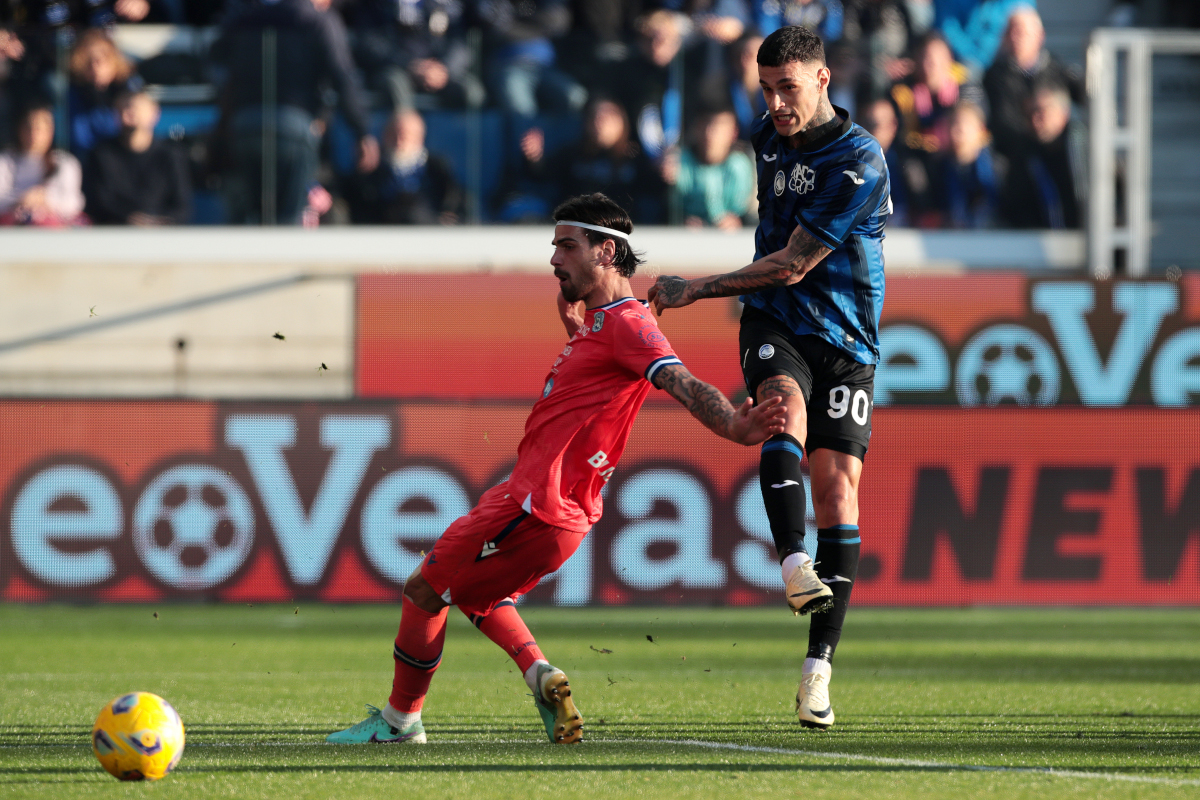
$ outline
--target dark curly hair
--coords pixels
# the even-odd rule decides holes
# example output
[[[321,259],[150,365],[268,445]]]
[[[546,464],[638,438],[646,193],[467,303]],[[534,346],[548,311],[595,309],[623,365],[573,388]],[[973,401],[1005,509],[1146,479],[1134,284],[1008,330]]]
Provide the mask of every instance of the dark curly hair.
[[[799,26],[786,26],[776,30],[766,37],[759,48],[756,61],[760,65],[770,67],[780,67],[787,63],[793,62],[826,64],[825,51],[820,38],[809,29]]]
[[[572,197],[554,209],[553,219],[582,222],[608,228],[632,234],[633,226],[627,211],[601,192]],[[611,239],[617,247],[613,265],[623,277],[630,278],[645,260],[633,250],[628,240],[588,229],[581,229],[592,246],[601,244],[605,239]]]

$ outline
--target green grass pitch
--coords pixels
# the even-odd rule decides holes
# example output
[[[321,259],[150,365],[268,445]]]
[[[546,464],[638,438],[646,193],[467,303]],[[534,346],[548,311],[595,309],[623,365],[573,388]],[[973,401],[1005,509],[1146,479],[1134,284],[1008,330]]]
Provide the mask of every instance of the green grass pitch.
[[[831,686],[838,724],[828,733],[799,729],[791,708],[808,625],[782,609],[527,609],[524,614],[549,659],[567,671],[586,723],[584,744],[550,746],[515,665],[453,609],[444,657],[425,707],[428,746],[325,746],[322,737],[363,717],[363,703],[383,704],[391,684],[391,650],[399,609],[393,607],[197,605],[94,607],[0,605],[0,798],[433,798],[618,797],[683,798],[1169,798],[1200,797],[1200,612],[1192,610],[855,610],[850,617]],[[89,750],[89,727],[104,702],[131,689],[158,692],[177,706],[188,728],[187,750],[177,772],[154,784],[120,784],[102,771]]]

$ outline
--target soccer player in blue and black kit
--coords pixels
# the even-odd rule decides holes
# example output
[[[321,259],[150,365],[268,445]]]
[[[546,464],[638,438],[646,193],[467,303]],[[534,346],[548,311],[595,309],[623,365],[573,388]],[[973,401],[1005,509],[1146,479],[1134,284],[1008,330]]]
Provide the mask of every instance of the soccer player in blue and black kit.
[[[765,39],[756,56],[768,113],[755,124],[751,138],[756,153],[759,209],[755,262],[735,272],[690,280],[675,276],[661,276],[648,294],[657,313],[705,298],[739,295],[744,305],[740,335],[741,364],[749,392],[759,403],[780,396],[788,409],[784,432],[763,444],[760,465],[761,490],[781,565],[788,603],[796,614],[813,613],[797,699],[798,719],[803,726],[824,729],[835,722],[828,691],[832,658],[840,636],[859,560],[858,485],[870,435],[874,373],[879,358],[878,329],[884,295],[883,228],[891,209],[888,171],[879,143],[828,100],[829,73],[820,39],[805,28],[781,27]],[[800,461],[807,450],[818,536],[817,565],[804,549],[806,499]]]

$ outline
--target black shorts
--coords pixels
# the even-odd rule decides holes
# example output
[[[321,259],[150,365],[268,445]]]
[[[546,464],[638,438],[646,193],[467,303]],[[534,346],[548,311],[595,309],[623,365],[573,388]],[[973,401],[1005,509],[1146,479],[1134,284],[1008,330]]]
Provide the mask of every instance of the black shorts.
[[[806,452],[825,448],[864,459],[870,439],[875,366],[861,363],[817,335],[795,335],[775,316],[746,305],[742,313],[739,339],[743,374],[750,396],[756,398],[758,386],[768,378],[778,375],[788,375],[798,382],[807,407],[807,431]]]

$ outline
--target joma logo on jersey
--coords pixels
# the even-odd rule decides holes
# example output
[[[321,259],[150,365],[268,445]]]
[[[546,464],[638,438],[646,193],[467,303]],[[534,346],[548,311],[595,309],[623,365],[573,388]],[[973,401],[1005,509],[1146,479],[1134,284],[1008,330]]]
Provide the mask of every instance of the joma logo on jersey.
[[[595,455],[588,459],[588,463],[592,466],[600,470],[600,475],[607,484],[615,470],[615,466],[609,466],[607,454],[603,451],[598,451]],[[607,470],[602,468],[607,466]]]
[[[797,164],[793,169],[788,184],[788,188],[797,193],[802,195],[813,189],[815,182],[815,172],[810,168],[802,164]]]

